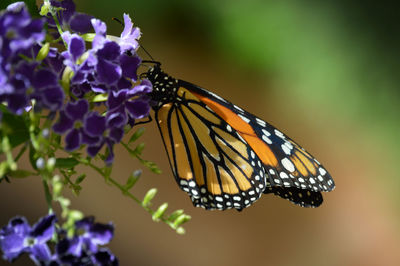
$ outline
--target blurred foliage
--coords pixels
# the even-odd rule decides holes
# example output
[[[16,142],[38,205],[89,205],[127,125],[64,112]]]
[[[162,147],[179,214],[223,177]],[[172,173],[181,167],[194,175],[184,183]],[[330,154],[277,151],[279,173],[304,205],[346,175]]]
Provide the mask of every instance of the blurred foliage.
[[[388,164],[396,164],[400,158],[396,152],[400,147],[399,137],[400,129],[398,118],[400,111],[399,98],[400,70],[400,23],[396,2],[386,0],[378,2],[370,0],[365,1],[345,0],[334,1],[300,0],[276,1],[255,0],[237,1],[214,1],[210,0],[198,1],[177,0],[163,1],[159,0],[137,1],[120,0],[117,5],[86,0],[78,3],[79,8],[89,11],[105,19],[123,12],[130,12],[144,33],[143,43],[155,38],[151,36],[157,33],[159,40],[173,40],[188,43],[205,43],[218,51],[213,53],[223,54],[227,63],[238,64],[262,75],[268,74],[279,85],[280,91],[274,92],[283,99],[289,99],[296,104],[295,108],[306,105],[312,106],[309,116],[311,120],[317,110],[323,110],[330,117],[343,120],[343,124],[355,125],[362,128],[366,135],[360,137],[381,143],[390,150],[387,156]],[[383,177],[400,184],[399,179],[394,172]]]

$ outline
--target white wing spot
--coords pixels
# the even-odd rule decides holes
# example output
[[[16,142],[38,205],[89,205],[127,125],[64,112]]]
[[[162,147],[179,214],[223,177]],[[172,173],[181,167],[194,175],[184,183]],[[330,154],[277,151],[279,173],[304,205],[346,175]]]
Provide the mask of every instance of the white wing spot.
[[[274,130],[276,135],[281,138],[284,139],[285,137],[281,131],[280,133],[280,131],[276,129]]]
[[[180,180],[180,185],[185,186],[189,185],[187,184],[189,183],[185,180]]]
[[[312,178],[309,178],[309,180],[311,184],[315,184],[317,182],[313,179],[315,178],[310,177]]]
[[[262,126],[266,126],[266,122],[258,118],[256,118],[257,123]]]
[[[318,178],[318,180],[322,182],[324,180],[322,176],[319,175],[317,178]]]
[[[195,187],[196,185],[197,184],[193,181],[190,181],[189,184],[190,187]]]
[[[229,132],[232,132],[232,129],[230,125],[227,125],[226,127]]]
[[[251,150],[250,154],[253,159],[255,158],[255,154],[253,150]]]
[[[262,129],[263,134],[267,136],[271,136],[271,133],[264,129]]]
[[[233,200],[238,201],[242,200],[240,199],[242,198],[238,196],[234,196],[233,199]]]
[[[247,123],[251,122],[249,121],[251,120],[246,117],[240,114],[237,115],[241,118],[241,119]]]
[[[282,172],[281,171],[280,176],[282,179],[289,178],[289,176],[284,172]]]
[[[244,112],[244,110],[239,107],[235,105],[234,104],[234,108],[242,112]]]
[[[272,141],[265,135],[263,135],[262,138],[267,144],[272,144]]]
[[[288,145],[284,145],[287,143],[283,144],[282,143],[281,147],[285,154],[290,155],[291,153],[291,149],[286,146]]]
[[[281,160],[282,164],[289,172],[293,172],[295,171],[295,167],[291,161],[287,158],[285,158]]]
[[[216,201],[223,202],[223,198],[219,196],[216,196],[215,199]]]
[[[273,169],[269,169],[270,174],[275,175],[275,171]]]
[[[326,174],[326,170],[324,168],[320,167],[319,170],[320,174],[323,176]]]

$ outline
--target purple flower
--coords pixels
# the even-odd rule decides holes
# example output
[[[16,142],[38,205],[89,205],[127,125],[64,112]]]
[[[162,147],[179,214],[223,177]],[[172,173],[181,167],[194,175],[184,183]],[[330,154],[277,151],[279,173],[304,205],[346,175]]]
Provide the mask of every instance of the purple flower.
[[[115,126],[120,127],[126,124],[128,119],[140,119],[148,116],[150,109],[149,102],[147,98],[143,97],[132,99],[136,96],[138,96],[152,92],[152,86],[151,82],[147,80],[143,80],[140,85],[138,85],[130,89],[123,89],[116,92],[111,92],[108,97],[107,106],[109,110],[107,114],[107,121],[110,126]]]
[[[80,265],[85,262],[91,265],[118,265],[118,260],[108,249],[98,247],[108,244],[113,237],[114,226],[110,223],[108,224],[94,223],[94,217],[87,217],[75,223],[75,235],[71,238],[64,238],[56,246],[56,257],[59,262],[71,265]]]
[[[61,25],[64,30],[71,30],[75,32],[82,33],[86,33],[93,29],[90,21],[94,16],[77,12],[76,11],[75,3],[71,0],[65,0],[61,1],[55,0],[50,0],[52,6],[61,8],[57,14],[57,17]],[[55,28],[56,26],[53,17],[49,13],[47,19],[47,20],[50,27]]]
[[[100,135],[101,136],[105,129],[102,129],[101,122],[97,121],[92,121],[94,117],[99,117],[100,121],[102,118],[95,112],[89,112],[89,104],[86,99],[81,99],[75,102],[68,102],[65,107],[64,110],[60,111],[60,115],[59,119],[56,124],[53,125],[53,129],[55,133],[62,134],[66,134],[65,140],[66,144],[65,150],[72,151],[77,149],[83,144],[89,144],[93,145],[101,141]],[[87,122],[88,121],[94,126],[85,131]],[[92,134],[95,130],[97,134]]]
[[[54,225],[56,221],[55,215],[49,215],[42,218],[31,228],[30,226],[24,217],[16,217],[10,220],[9,224],[0,230],[0,245],[3,252],[3,257],[9,261],[12,261],[25,252],[30,254],[31,259],[37,262],[50,260],[51,254],[46,242],[51,239],[55,231]]]
[[[121,33],[121,37],[119,43],[123,52],[135,50],[137,49],[139,45],[137,40],[140,38],[141,34],[140,30],[137,26],[134,29],[132,21],[129,15],[128,14],[124,14],[124,24],[125,26],[123,32]]]

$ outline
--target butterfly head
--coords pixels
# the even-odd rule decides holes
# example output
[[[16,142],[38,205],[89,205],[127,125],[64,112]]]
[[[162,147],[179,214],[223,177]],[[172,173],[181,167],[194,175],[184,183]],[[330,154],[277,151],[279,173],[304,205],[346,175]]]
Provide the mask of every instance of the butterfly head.
[[[154,107],[156,109],[167,103],[174,102],[178,96],[176,95],[178,88],[178,80],[174,78],[163,72],[159,63],[156,62],[153,67],[152,67],[146,72],[141,75],[141,78],[147,78],[151,82],[153,86],[153,90],[150,94],[151,99],[156,103]]]

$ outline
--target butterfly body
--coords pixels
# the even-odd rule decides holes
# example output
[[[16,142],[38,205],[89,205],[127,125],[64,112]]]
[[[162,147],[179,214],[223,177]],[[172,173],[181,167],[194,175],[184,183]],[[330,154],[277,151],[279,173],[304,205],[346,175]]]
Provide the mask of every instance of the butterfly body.
[[[215,94],[188,82],[176,79],[163,72],[158,63],[144,75],[153,83],[153,92],[149,95],[154,103],[155,119],[159,128],[174,176],[180,188],[189,194],[194,205],[208,209],[216,209],[223,210],[233,208],[240,210],[249,206],[260,198],[262,194],[273,194],[291,201],[296,204],[307,207],[318,207],[322,202],[321,191],[331,191],[334,187],[333,180],[324,168],[307,152],[278,130],[266,122]]]

